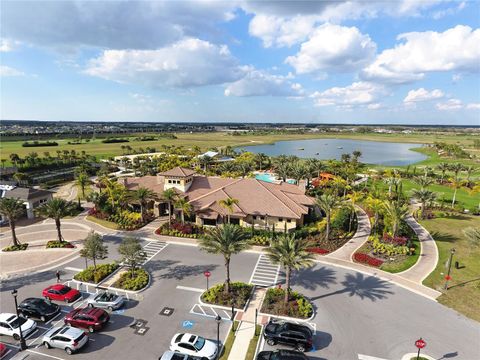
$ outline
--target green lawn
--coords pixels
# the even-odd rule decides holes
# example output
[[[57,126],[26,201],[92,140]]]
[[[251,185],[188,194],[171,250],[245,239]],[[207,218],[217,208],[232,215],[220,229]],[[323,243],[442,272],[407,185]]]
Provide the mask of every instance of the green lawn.
[[[255,354],[258,342],[261,336],[262,326],[260,325],[256,325],[256,331],[254,336],[250,341],[245,360],[252,360],[255,358]]]
[[[229,333],[225,342],[223,345],[223,350],[222,354],[219,359],[220,360],[227,360],[234,342],[235,338],[234,332],[237,328],[239,324],[238,320],[233,322],[232,329],[233,331],[229,331]]]
[[[117,230],[119,229],[119,227],[116,223],[105,220],[102,220],[97,218],[93,216],[87,216],[86,219],[87,220],[91,221],[98,224],[102,226],[110,229]]]
[[[462,230],[470,226],[480,227],[480,217],[465,215],[458,215],[448,218],[438,218],[430,220],[424,220],[420,222],[432,235],[436,241],[439,251],[439,262],[436,268],[424,282],[424,284],[432,288],[443,291],[443,287],[445,283],[445,276],[447,272],[446,264],[450,255],[450,249],[455,247],[456,251],[453,262],[458,261],[463,268],[457,270],[453,266],[451,274],[452,278],[449,285],[449,290],[438,298],[439,302],[475,320],[480,321],[480,247],[474,247],[468,242],[463,234]]]

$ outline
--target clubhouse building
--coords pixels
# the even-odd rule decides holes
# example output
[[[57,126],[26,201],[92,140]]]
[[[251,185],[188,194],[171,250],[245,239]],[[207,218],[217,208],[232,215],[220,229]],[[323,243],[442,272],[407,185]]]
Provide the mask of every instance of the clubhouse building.
[[[131,191],[142,187],[148,188],[157,193],[160,199],[152,205],[156,216],[164,216],[168,214],[168,203],[161,200],[163,191],[170,188],[175,190],[179,197],[184,197],[190,204],[192,208],[191,214],[187,219],[199,225],[215,226],[226,222],[230,216],[230,222],[246,227],[265,228],[274,229],[278,231],[290,230],[303,225],[305,217],[314,212],[314,199],[306,195],[298,186],[283,182],[279,184],[267,182],[251,178],[226,178],[198,175],[191,169],[177,167],[154,176],[130,177],[119,180]],[[233,205],[231,211],[220,205],[221,201],[229,198],[236,199],[239,203]]]

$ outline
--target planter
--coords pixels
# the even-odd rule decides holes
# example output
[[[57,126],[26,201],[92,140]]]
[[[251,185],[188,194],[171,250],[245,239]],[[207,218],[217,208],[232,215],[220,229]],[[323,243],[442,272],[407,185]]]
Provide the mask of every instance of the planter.
[[[22,251],[23,251],[27,249],[29,244],[28,243],[24,243],[17,246],[13,245],[6,247],[1,250],[4,252]]]
[[[284,300],[285,290],[278,288],[271,288],[268,289],[262,304],[260,312],[265,315],[283,318],[288,318],[297,320],[300,319],[306,321],[314,317],[314,309],[312,303],[300,293],[293,291],[290,292],[290,299],[286,307],[284,304]]]
[[[116,274],[118,276],[115,282],[110,286],[113,288],[129,291],[138,292],[148,287],[150,283],[150,275],[146,270],[142,269],[136,269],[134,273],[134,277],[132,279],[130,269],[123,269]]]
[[[94,271],[94,267],[90,266],[86,269],[78,273],[74,276],[74,280],[84,283],[89,283],[94,285],[102,282],[112,274],[119,268],[119,264],[113,263],[111,264],[103,264],[97,265],[96,271]]]
[[[223,293],[225,284],[218,284],[212,287],[207,291],[206,291],[200,296],[200,300],[205,304],[218,306],[231,310],[232,305],[237,309],[244,309],[246,306],[251,296],[254,286],[250,284],[247,284],[239,282],[234,282],[230,284],[230,292],[227,296]]]

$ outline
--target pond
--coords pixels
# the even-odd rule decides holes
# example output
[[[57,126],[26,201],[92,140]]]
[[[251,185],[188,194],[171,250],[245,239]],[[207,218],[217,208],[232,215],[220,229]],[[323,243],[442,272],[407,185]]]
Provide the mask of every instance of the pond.
[[[340,159],[342,154],[347,153],[351,153],[356,150],[362,151],[361,162],[386,166],[400,166],[412,164],[427,159],[426,155],[410,149],[421,147],[421,144],[404,143],[384,142],[358,140],[340,139],[316,139],[285,141],[280,141],[273,144],[246,146],[241,148],[254,153],[263,153],[269,156],[290,155],[294,155],[303,158],[315,158],[324,160],[331,159]]]

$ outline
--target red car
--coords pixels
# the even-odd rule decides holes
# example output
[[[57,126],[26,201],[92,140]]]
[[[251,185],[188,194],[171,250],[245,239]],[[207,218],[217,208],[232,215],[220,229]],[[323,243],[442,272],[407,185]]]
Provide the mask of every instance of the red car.
[[[81,296],[81,293],[77,290],[71,288],[62,284],[56,284],[50,286],[43,290],[42,294],[47,300],[51,300],[64,301],[68,303],[73,302]]]
[[[8,351],[8,349],[5,344],[1,343],[0,344],[0,358],[4,356]]]
[[[75,327],[86,328],[89,332],[93,332],[102,329],[108,322],[110,318],[108,313],[104,310],[99,308],[91,307],[87,307],[80,309],[75,309],[66,315],[64,321],[66,325],[70,325]]]

